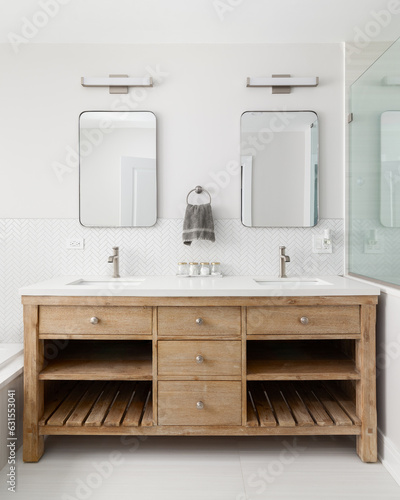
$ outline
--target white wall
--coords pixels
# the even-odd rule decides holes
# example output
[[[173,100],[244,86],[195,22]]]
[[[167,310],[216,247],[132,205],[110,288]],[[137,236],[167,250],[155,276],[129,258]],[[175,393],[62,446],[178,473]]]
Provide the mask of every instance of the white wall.
[[[400,295],[382,293],[379,299],[377,330],[377,385],[378,407],[378,422],[380,441],[379,450],[381,459],[400,485],[400,428],[399,424],[400,402],[399,382],[400,378],[400,323],[399,319],[400,303]]]
[[[315,110],[320,118],[321,183],[320,198],[320,218],[343,218],[343,53],[341,44],[243,45],[43,45],[25,44],[16,55],[8,45],[0,45],[3,76],[0,81],[2,103],[0,169],[0,218],[78,218],[78,174],[76,157],[78,132],[78,115],[82,110],[133,109],[151,110],[157,115],[158,129],[159,218],[177,218],[182,217],[186,193],[199,183],[212,190],[215,218],[240,218],[239,134],[240,114],[247,110]],[[126,73],[131,76],[147,74],[146,66],[163,71],[154,88],[138,91],[131,89],[127,96],[110,95],[107,88],[82,88],[79,77]],[[316,88],[297,88],[289,95],[272,95],[269,88],[246,88],[245,81],[248,76],[270,75],[275,73],[289,73],[295,76],[320,76],[320,85]],[[59,180],[53,168],[56,162],[71,167]]]

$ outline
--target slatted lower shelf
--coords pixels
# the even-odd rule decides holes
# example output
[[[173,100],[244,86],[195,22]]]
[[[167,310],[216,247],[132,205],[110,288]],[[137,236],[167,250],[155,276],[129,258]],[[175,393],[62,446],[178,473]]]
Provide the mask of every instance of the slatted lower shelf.
[[[344,427],[356,427],[360,428],[361,422],[356,413],[356,408],[353,400],[342,391],[336,387],[334,383],[322,382],[256,382],[248,383],[247,423],[249,427],[285,428],[299,428],[322,427]]]
[[[39,423],[41,434],[146,434],[227,435],[288,434],[361,434],[361,422],[357,415],[354,401],[332,382],[278,381],[248,382],[247,415],[247,426],[220,426],[216,428],[205,426],[193,428],[189,426],[155,426],[153,422],[152,389],[151,382],[113,381],[64,381],[58,385],[57,389],[50,398],[46,398],[46,402],[43,415]]]
[[[76,383],[70,382],[62,383],[52,397],[46,402],[43,415],[39,423],[42,431],[63,427],[67,433],[74,433],[74,429],[91,428],[103,429],[153,426],[153,418],[151,388],[151,382],[114,381],[110,382],[100,381],[81,381]]]

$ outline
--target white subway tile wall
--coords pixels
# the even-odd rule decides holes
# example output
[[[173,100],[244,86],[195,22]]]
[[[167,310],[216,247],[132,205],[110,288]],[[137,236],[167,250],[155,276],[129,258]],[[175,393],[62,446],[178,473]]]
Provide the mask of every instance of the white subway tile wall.
[[[18,291],[20,287],[48,279],[57,275],[112,275],[112,265],[106,262],[114,245],[120,246],[120,275],[175,275],[178,261],[221,261],[221,271],[227,275],[278,275],[278,246],[285,245],[291,260],[287,265],[287,275],[338,275],[344,273],[344,224],[342,219],[322,219],[315,228],[247,228],[237,219],[221,219],[215,221],[216,242],[195,241],[189,248],[182,243],[182,219],[159,219],[156,225],[150,228],[95,229],[82,227],[76,219],[0,219],[0,259],[2,263],[0,271],[0,342],[21,342],[23,338],[22,308]],[[323,229],[331,229],[333,245],[333,254],[312,254],[312,235],[323,234]],[[85,250],[73,250],[65,248],[67,238],[85,238]]]

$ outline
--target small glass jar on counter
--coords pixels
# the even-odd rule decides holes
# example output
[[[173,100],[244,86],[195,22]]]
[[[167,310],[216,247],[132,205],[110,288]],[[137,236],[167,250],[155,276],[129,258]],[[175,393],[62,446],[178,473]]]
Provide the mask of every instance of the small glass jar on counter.
[[[199,271],[199,266],[197,262],[192,262],[190,263],[189,264],[189,275],[192,276],[198,276],[200,272]]]
[[[220,262],[212,262],[211,265],[211,275],[219,275],[221,274],[220,267]]]
[[[206,276],[210,275],[210,264],[207,262],[202,262],[200,268],[200,275],[202,276]]]
[[[187,262],[180,262],[178,263],[177,274],[182,276],[183,275],[188,275],[188,273],[189,271]]]

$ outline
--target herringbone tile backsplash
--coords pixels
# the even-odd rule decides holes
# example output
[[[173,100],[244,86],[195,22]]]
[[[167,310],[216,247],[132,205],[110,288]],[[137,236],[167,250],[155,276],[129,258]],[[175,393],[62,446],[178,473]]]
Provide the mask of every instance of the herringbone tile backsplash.
[[[342,219],[323,219],[315,228],[253,229],[244,227],[238,219],[215,220],[216,242],[194,242],[190,248],[183,245],[181,235],[182,219],[159,219],[155,227],[132,229],[95,229],[82,227],[76,219],[0,219],[0,257],[2,262],[0,280],[0,342],[21,342],[23,337],[22,312],[18,290],[23,286],[48,279],[57,275],[110,275],[113,269],[106,259],[111,253],[112,246],[119,245],[121,258],[121,275],[175,275],[177,261],[220,261],[223,274],[231,275],[278,275],[278,246],[285,245],[292,261],[287,265],[288,275],[338,275],[344,273],[344,232]],[[312,234],[322,234],[327,227],[332,230],[333,254],[312,254]],[[85,250],[66,250],[66,238],[85,238]]]

